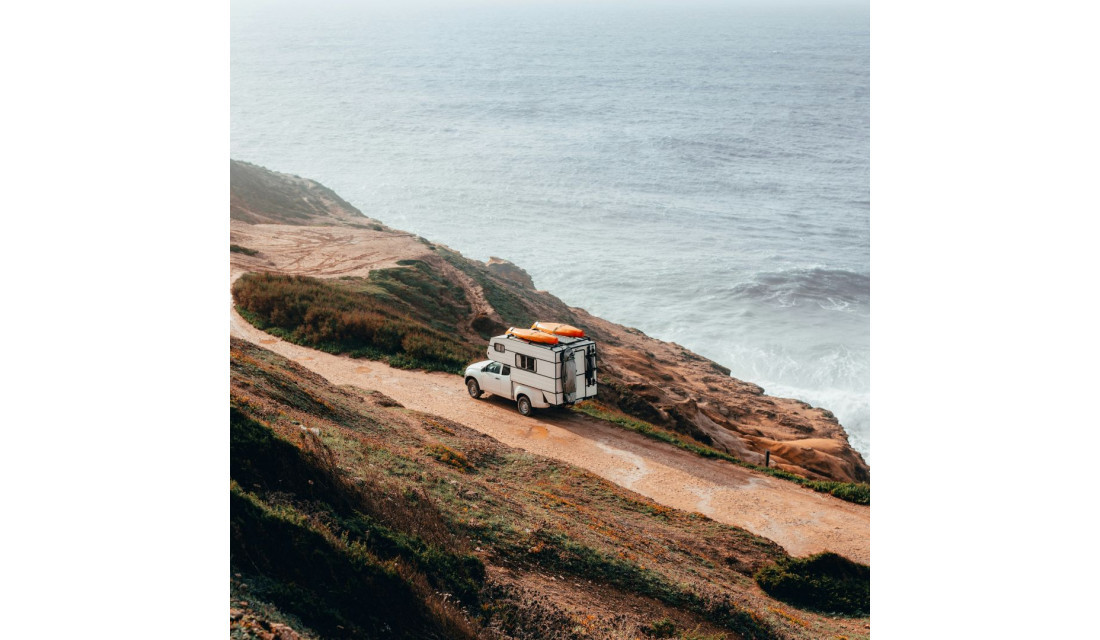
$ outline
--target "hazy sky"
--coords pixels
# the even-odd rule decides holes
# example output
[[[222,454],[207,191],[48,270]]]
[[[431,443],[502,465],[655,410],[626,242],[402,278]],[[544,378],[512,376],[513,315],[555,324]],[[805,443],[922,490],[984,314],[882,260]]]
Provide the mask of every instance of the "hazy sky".
[[[232,10],[264,8],[293,7],[317,11],[341,9],[355,9],[367,12],[406,12],[425,9],[442,10],[494,7],[505,8],[537,7],[567,10],[607,7],[636,9],[657,7],[690,9],[703,7],[712,8],[789,8],[834,6],[841,7],[869,7],[869,2],[858,0],[600,0],[356,0],[314,0],[307,2],[303,0],[231,0]]]

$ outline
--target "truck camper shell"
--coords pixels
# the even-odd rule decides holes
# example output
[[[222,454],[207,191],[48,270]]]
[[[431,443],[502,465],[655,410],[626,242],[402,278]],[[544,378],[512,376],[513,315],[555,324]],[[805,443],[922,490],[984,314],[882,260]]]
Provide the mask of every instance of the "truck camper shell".
[[[556,344],[529,341],[513,335],[506,334],[491,338],[488,348],[488,358],[509,367],[514,399],[518,397],[516,389],[521,387],[531,391],[531,402],[536,407],[567,405],[597,395],[597,351],[595,342],[588,338],[565,336],[559,335]]]

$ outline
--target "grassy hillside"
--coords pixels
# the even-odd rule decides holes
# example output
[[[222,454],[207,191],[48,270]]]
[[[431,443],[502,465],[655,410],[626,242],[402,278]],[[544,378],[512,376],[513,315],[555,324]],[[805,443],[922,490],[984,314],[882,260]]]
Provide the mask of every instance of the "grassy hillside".
[[[754,638],[810,638],[863,636],[863,623],[795,609],[767,595],[751,578],[760,570],[791,561],[775,543],[701,516],[668,509],[576,468],[513,449],[461,425],[406,409],[381,394],[331,385],[322,378],[269,351],[234,338],[231,347],[231,579],[234,635],[241,636],[282,625],[305,637],[502,638],[629,638],[633,637]]]
[[[384,360],[397,367],[460,372],[483,352],[461,336],[450,332],[442,319],[468,315],[470,307],[461,288],[440,277],[420,261],[404,261],[405,267],[372,271],[370,277],[330,280],[262,273],[246,274],[235,282],[232,291],[239,312],[254,325],[284,339],[333,353]]]
[[[251,223],[271,223],[296,225],[317,224],[358,223],[365,227],[376,222],[365,217],[362,213],[331,190],[318,183],[295,176],[277,173],[246,162],[230,160],[230,219]]]

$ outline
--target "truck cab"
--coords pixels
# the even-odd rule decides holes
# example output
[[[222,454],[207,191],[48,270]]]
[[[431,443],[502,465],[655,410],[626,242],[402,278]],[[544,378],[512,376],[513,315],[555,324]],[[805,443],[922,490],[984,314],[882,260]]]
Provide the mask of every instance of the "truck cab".
[[[464,376],[469,395],[474,398],[480,398],[485,392],[516,401],[518,411],[525,416],[531,416],[534,408],[545,408],[551,406],[540,391],[515,382],[512,378],[512,366],[492,360],[485,360],[469,365],[465,371]]]
[[[511,399],[512,395],[511,375],[511,367],[494,361],[487,361],[480,371],[481,375],[477,377],[482,389],[494,395],[505,397]]]

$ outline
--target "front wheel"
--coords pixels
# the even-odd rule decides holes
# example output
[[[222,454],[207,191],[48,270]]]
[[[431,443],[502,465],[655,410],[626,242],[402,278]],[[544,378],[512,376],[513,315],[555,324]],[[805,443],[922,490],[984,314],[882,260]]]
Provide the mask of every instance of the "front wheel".
[[[517,401],[517,407],[520,414],[526,417],[532,416],[533,410],[530,400],[527,396],[520,396]]]
[[[467,380],[467,388],[469,395],[473,398],[478,398],[483,394],[476,379],[471,378]]]

